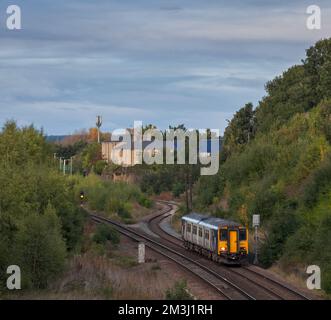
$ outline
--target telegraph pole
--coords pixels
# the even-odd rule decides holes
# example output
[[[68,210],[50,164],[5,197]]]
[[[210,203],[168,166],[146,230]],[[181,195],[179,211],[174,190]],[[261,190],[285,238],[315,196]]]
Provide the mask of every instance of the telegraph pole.
[[[66,161],[64,158],[63,163],[63,173],[65,176],[66,170]]]
[[[70,157],[70,173],[72,176],[73,170],[73,157]]]
[[[100,128],[102,124],[102,118],[101,116],[97,116],[96,124],[98,131],[98,143],[100,143]]]

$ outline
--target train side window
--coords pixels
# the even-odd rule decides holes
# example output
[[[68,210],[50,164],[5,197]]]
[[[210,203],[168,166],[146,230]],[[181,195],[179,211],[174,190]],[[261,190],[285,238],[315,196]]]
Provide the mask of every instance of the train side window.
[[[245,241],[246,239],[246,229],[239,229],[239,241]]]
[[[196,235],[197,233],[197,226],[193,226],[193,234]]]
[[[202,228],[199,228],[199,237],[202,237]]]
[[[220,232],[220,240],[222,241],[226,241],[227,239],[227,229],[221,229]]]
[[[209,231],[207,230],[205,230],[205,239],[209,240]]]
[[[187,224],[187,232],[189,232],[190,234],[191,230],[191,224]]]

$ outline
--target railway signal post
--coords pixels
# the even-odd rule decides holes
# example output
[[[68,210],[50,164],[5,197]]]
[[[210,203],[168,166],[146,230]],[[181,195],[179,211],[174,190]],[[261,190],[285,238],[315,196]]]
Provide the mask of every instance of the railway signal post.
[[[260,215],[258,214],[254,214],[253,217],[253,226],[255,229],[254,244],[255,248],[254,257],[254,262],[253,262],[255,265],[258,264],[258,228],[260,225]]]
[[[83,205],[85,199],[85,195],[84,191],[80,191],[80,195],[79,196],[81,205]]]

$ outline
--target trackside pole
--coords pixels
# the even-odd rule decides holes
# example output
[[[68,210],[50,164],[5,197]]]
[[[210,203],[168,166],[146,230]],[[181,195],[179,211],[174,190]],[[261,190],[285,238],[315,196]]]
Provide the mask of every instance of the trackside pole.
[[[254,263],[256,266],[258,263],[258,246],[257,242],[258,232],[258,228],[259,227],[255,226],[255,248]]]
[[[253,215],[253,227],[255,228],[254,243],[254,260],[253,264],[257,265],[258,263],[258,228],[260,224],[260,215],[256,214],[258,215]]]

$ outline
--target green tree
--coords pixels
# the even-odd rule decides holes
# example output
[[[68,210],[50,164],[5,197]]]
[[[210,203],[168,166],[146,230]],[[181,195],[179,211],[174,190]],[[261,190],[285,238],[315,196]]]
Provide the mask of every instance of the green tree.
[[[331,79],[331,39],[325,39],[318,42],[307,50],[307,57],[303,62],[307,77],[308,77],[311,90],[312,101],[311,106],[317,105],[323,98],[331,97],[330,89]]]
[[[45,286],[62,270],[67,249],[73,250],[78,247],[79,242],[85,217],[79,210],[75,200],[74,187],[69,179],[67,179],[54,168],[52,149],[45,139],[42,132],[35,129],[31,126],[20,128],[16,126],[15,122],[11,121],[5,124],[0,134],[0,269],[0,281],[3,276],[8,265],[17,264],[21,266],[26,287],[40,288]]]
[[[87,147],[83,150],[82,155],[82,162],[83,168],[90,170],[96,165],[98,161],[102,160],[101,148],[101,144],[94,142],[96,143],[91,143],[87,145]]]
[[[50,280],[54,279],[64,268],[66,252],[66,246],[61,234],[61,228],[60,221],[57,216],[54,208],[49,203],[43,215],[31,214],[24,219],[17,235],[17,250],[19,263],[22,267],[22,272],[24,276],[23,280],[27,286],[35,288],[45,288]]]
[[[234,151],[239,149],[253,139],[255,134],[255,116],[252,103],[248,103],[235,114],[233,118],[229,123],[225,131],[224,136],[224,152],[229,155]]]

